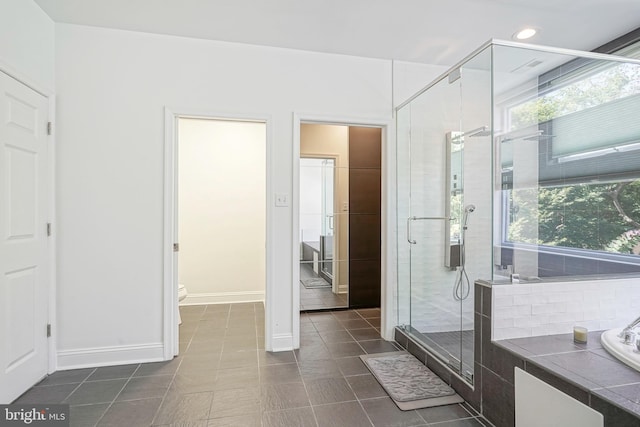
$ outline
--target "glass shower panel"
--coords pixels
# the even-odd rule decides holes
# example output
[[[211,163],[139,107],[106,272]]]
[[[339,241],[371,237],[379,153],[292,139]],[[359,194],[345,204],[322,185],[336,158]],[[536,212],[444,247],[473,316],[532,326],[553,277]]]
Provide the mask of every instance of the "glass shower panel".
[[[460,110],[461,106],[461,80],[459,75],[453,75],[439,82],[411,103],[410,160],[410,178],[409,199],[410,215],[407,219],[407,242],[409,246],[411,311],[410,316],[411,329],[434,353],[457,372],[461,372],[462,351],[460,337],[462,300],[454,298],[455,267],[446,266],[446,258],[452,254],[459,259],[459,245],[450,245],[449,222],[449,192],[447,174],[448,168],[445,163],[451,134],[461,132]],[[458,157],[458,165],[453,168],[461,171],[461,157]]]
[[[458,226],[460,241],[460,261],[457,270],[454,298],[459,299],[461,303],[460,334],[461,356],[461,373],[464,377],[472,379],[474,370],[474,280],[492,277],[492,188],[490,184],[492,177],[492,138],[493,134],[491,108],[492,84],[491,78],[492,52],[489,46],[467,61],[460,69],[461,79],[461,125],[463,132],[459,146],[460,152],[461,183],[457,189],[457,198],[452,197],[452,206],[457,208],[458,218],[451,221]]]

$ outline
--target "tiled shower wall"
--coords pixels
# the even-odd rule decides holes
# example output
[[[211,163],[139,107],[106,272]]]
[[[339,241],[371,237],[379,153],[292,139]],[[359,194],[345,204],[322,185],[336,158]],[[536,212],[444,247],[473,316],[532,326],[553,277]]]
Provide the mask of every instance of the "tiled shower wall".
[[[493,284],[493,327],[492,336],[496,340],[567,333],[571,333],[574,326],[583,326],[591,330],[603,330],[625,326],[640,315],[640,279],[636,278],[623,279],[559,282],[504,284],[504,285]]]

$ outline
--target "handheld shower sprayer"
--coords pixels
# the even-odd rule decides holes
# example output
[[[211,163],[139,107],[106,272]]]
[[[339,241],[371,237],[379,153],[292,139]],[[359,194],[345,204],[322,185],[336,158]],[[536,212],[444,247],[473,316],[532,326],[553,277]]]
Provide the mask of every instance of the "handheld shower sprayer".
[[[453,292],[453,296],[456,301],[460,301],[465,299],[469,296],[470,290],[470,283],[469,278],[466,272],[466,233],[469,216],[472,213],[476,210],[476,206],[472,204],[464,206],[464,212],[461,230],[460,255],[460,264]]]
[[[476,206],[472,204],[470,204],[465,206],[464,210],[463,221],[463,231],[467,229],[468,218],[470,214],[474,212],[476,208]]]

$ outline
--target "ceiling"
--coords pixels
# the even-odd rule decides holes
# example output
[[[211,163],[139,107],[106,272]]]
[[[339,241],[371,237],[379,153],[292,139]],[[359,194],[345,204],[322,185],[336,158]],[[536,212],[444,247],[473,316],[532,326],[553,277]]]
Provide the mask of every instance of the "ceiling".
[[[86,25],[127,30],[349,55],[451,66],[490,38],[509,40],[515,32],[525,26],[536,26],[541,32],[530,43],[584,50],[590,50],[640,26],[640,0],[333,0],[34,0],[56,22]]]

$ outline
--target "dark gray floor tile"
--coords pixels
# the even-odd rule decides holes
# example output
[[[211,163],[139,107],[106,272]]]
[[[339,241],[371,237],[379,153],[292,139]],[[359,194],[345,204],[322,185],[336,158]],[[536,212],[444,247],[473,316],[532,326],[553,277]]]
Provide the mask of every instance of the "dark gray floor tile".
[[[238,351],[226,353],[223,351],[220,361],[219,365],[219,369],[224,369],[237,367],[250,366],[257,366],[258,364],[257,350],[252,350],[250,351]]]
[[[59,385],[55,385],[39,386],[33,387],[17,399],[14,403],[18,404],[37,403],[43,404],[50,403],[62,403],[80,384],[61,384]]]
[[[128,380],[124,379],[119,379],[117,380],[107,380],[90,382],[86,382],[80,385],[64,402],[73,405],[85,404],[104,403],[112,402]]]
[[[197,341],[194,339],[190,344],[184,353],[185,355],[200,354],[206,354],[211,356],[220,355],[223,349],[224,344],[222,340],[202,341]]]
[[[319,427],[345,427],[345,420],[348,420],[348,427],[371,427],[372,425],[367,416],[358,402],[342,402],[344,403],[331,404],[313,407]]]
[[[324,378],[315,380],[305,381],[306,386],[310,401],[312,405],[320,405],[324,404],[342,402],[355,400],[356,398],[349,385],[344,378]]]
[[[406,427],[424,424],[422,419],[416,411],[401,411],[389,397],[384,398],[361,401],[365,411],[373,423],[377,427]]]
[[[462,405],[458,404],[448,405],[421,409],[417,410],[421,417],[428,423],[436,423],[471,417],[471,413],[466,410]]]
[[[399,351],[397,347],[391,342],[383,340],[374,340],[370,341],[360,341],[359,343],[362,348],[368,353],[366,354],[383,353],[397,351]]]
[[[339,320],[352,320],[357,319],[355,320],[362,319],[362,318],[356,311],[348,310],[344,310],[342,311],[338,311],[332,312],[332,315]]]
[[[70,415],[69,417],[70,427],[94,427],[110,405],[110,403],[104,403],[102,404],[85,405],[75,406],[70,406]]]
[[[120,427],[124,426],[131,427],[146,427],[150,425],[161,403],[162,399],[158,398],[146,399],[114,403],[106,412],[98,424],[98,426],[107,426]]]
[[[261,418],[260,414],[249,414],[245,415],[229,417],[210,419],[206,427],[261,427],[262,425]]]
[[[177,372],[178,374],[190,372],[201,373],[208,373],[215,372],[219,366],[220,354],[192,354],[186,353],[183,357]]]
[[[373,340],[380,340],[381,338],[379,332],[375,329],[371,327],[360,329],[350,329],[349,332],[354,338],[356,341]]]
[[[181,358],[174,358],[173,360],[167,361],[141,364],[134,374],[134,377],[146,376],[165,375],[173,375],[177,370],[181,362]]]
[[[317,331],[320,332],[336,331],[345,330],[343,324],[336,319],[326,319],[328,320],[316,321],[312,321]]]
[[[389,396],[388,395],[372,374],[366,374],[364,375],[350,376],[346,378],[356,396],[359,400],[376,398]]]
[[[314,333],[307,333],[303,335],[301,335],[300,340],[300,345],[303,347],[315,345],[320,345],[325,343],[325,342],[317,331]],[[339,332],[347,332],[345,331],[336,331]]]
[[[209,391],[213,391],[215,388],[217,372],[200,373],[194,372],[182,373],[178,371],[174,378],[171,388],[175,389],[178,394],[196,393]]]
[[[226,333],[226,328],[214,328],[213,325],[206,325],[206,326],[198,328],[193,335],[191,339],[195,342],[221,342],[224,340]]]
[[[295,356],[293,351],[275,352],[271,352],[263,351],[258,353],[258,362],[260,366],[261,366],[290,363],[295,363],[296,361]]]
[[[379,318],[367,318],[365,319],[372,327],[376,328],[380,328],[381,324],[381,319]]]
[[[161,376],[152,376],[131,378],[117,397],[116,401],[123,401],[147,398],[164,397],[173,378],[173,375],[165,375]]]
[[[300,349],[294,350],[295,355],[298,362],[310,360],[329,359],[333,357],[329,351],[325,344],[317,344],[315,345],[301,345]]]
[[[128,378],[132,376],[138,367],[138,364],[131,364],[129,365],[123,365],[103,367],[98,368],[88,377],[86,381],[106,380]]]
[[[315,313],[307,313],[308,318],[314,323],[326,321],[332,321],[336,320],[334,314],[330,312],[317,312]]]
[[[370,325],[363,319],[354,319],[352,320],[345,320],[341,322],[344,326],[345,328],[349,330],[354,329],[359,329],[370,328]]]
[[[299,368],[304,381],[321,378],[340,378],[343,376],[338,365],[334,359],[322,359],[318,360],[303,361],[299,363]]]
[[[259,387],[251,387],[247,388],[243,388],[226,390],[222,390],[214,392],[209,418],[220,418],[242,416],[256,412],[260,412],[260,391]]]
[[[305,408],[299,408],[281,411],[265,412],[262,417],[263,425],[265,427],[316,427],[317,425],[312,409],[309,407]]]
[[[64,371],[58,371],[51,374],[44,378],[41,382],[37,384],[38,386],[45,385],[50,385],[67,384],[78,383],[82,382],[88,378],[95,370],[95,368],[89,368],[87,369],[80,369]]]
[[[301,382],[302,380],[298,366],[295,362],[289,364],[271,365],[260,367],[260,382],[264,384],[271,384],[286,383]]]
[[[213,392],[202,392],[204,393],[181,394],[171,394],[166,396],[161,405],[154,420],[154,425],[159,425],[195,422],[208,419],[213,396]]]
[[[337,358],[353,356],[358,356],[366,353],[356,342],[348,342],[346,343],[336,343],[326,344],[326,346],[333,357]]]
[[[219,370],[216,378],[214,390],[221,390],[237,388],[255,387],[260,384],[260,378],[259,371],[257,367],[252,366],[250,367],[233,368],[227,369]]]
[[[485,427],[485,424],[481,423],[478,418],[466,418],[468,419],[463,419],[440,423],[435,426],[439,427]]]
[[[173,424],[167,424],[161,425],[155,424],[152,426],[157,427],[208,427],[209,423],[208,425],[209,420],[199,420],[197,421],[185,422],[181,422]]]
[[[357,375],[366,374],[371,373],[366,366],[359,357],[355,357],[347,357],[336,359],[336,362],[344,376]]]
[[[357,309],[356,312],[360,315],[365,318],[372,317],[380,317],[381,312],[381,308],[369,308],[367,309]]]
[[[261,398],[264,411],[273,411],[310,406],[310,402],[306,392],[305,387],[302,383],[292,383],[290,384],[285,384],[263,385],[261,391]]]
[[[348,331],[344,330],[339,331],[330,331],[320,332],[319,334],[322,340],[326,343],[330,343],[351,342],[355,340]]]

